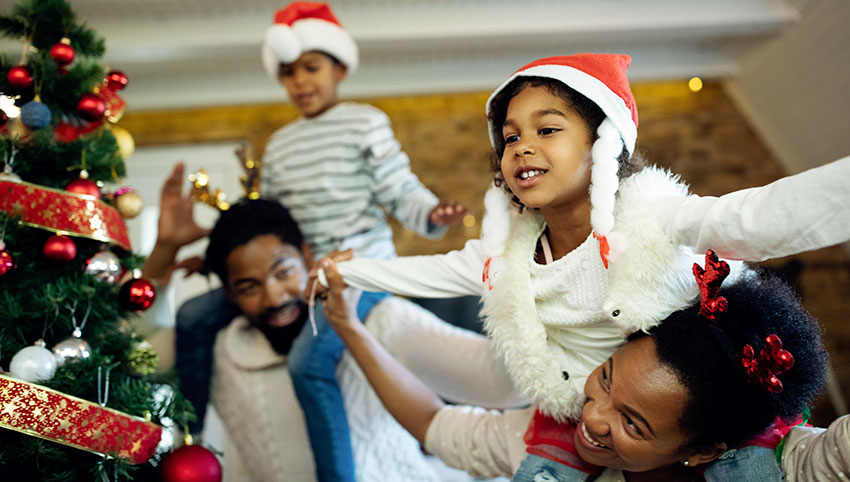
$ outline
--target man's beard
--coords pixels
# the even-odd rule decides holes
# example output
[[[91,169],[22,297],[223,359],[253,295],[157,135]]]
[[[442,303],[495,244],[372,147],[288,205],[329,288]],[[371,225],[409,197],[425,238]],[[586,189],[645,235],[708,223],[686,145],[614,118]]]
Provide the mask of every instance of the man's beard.
[[[306,307],[306,303],[302,300],[295,300],[273,309],[262,315],[260,322],[255,325],[266,337],[274,350],[274,351],[282,355],[287,355],[291,348],[293,342],[305,324],[308,317],[308,311]],[[265,320],[273,316],[279,312],[292,307],[298,308],[299,313],[298,317],[293,322],[281,327],[270,326]]]

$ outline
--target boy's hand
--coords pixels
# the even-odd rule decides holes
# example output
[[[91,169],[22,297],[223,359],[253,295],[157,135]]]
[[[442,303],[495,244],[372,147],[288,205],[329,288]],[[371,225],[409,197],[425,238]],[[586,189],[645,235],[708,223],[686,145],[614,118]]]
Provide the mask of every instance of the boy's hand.
[[[161,189],[160,210],[158,225],[158,242],[174,248],[178,248],[198,240],[209,234],[209,230],[198,227],[193,218],[193,201],[189,196],[183,197],[183,183],[185,167],[182,163],[177,163]]]
[[[324,258],[319,262],[319,266],[324,272],[328,282],[328,287],[323,300],[324,314],[326,318],[337,332],[353,324],[359,324],[356,314],[346,299],[344,291],[347,287],[337,269],[336,263],[330,258]]]
[[[194,256],[176,263],[169,267],[167,271],[160,281],[163,284],[167,284],[170,280],[174,272],[180,269],[184,269],[185,271],[183,278],[187,278],[193,274],[201,272],[203,268],[204,258],[198,256]]]
[[[354,253],[352,249],[341,251],[337,250],[330,253],[313,266],[308,273],[308,279],[304,293],[304,299],[307,299],[310,303],[314,282],[316,286],[316,297],[324,297],[329,288],[320,283],[315,283],[318,278],[318,272],[321,267],[324,260],[330,260],[334,262],[344,261],[353,259]],[[340,281],[344,284],[343,288],[346,287],[340,276]]]
[[[460,204],[453,201],[440,201],[438,205],[431,211],[429,218],[431,224],[438,226],[447,226],[455,223],[463,218],[468,213],[467,209]]]

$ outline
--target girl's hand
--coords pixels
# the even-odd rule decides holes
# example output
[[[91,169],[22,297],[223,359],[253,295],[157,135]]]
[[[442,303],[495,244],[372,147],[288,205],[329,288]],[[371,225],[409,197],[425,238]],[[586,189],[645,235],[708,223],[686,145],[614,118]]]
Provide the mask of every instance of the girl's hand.
[[[335,261],[330,258],[325,258],[320,261],[319,266],[324,272],[328,282],[328,287],[323,297],[324,314],[326,318],[337,332],[350,326],[359,324],[355,309],[356,304],[352,304],[347,300],[344,292],[347,287],[337,269]]]
[[[458,203],[453,201],[442,201],[430,212],[429,220],[433,225],[440,226],[447,226],[455,223],[463,218],[468,213],[467,209]]]
[[[329,259],[335,262],[351,260],[355,256],[352,248],[344,251],[333,251],[312,266],[308,273],[308,278],[303,295],[305,299],[311,302],[311,296],[313,293],[313,286],[316,286],[315,296],[323,298],[328,289],[329,288],[320,283],[315,283],[318,278],[318,272],[324,260]],[[341,279],[345,288],[344,283]]]

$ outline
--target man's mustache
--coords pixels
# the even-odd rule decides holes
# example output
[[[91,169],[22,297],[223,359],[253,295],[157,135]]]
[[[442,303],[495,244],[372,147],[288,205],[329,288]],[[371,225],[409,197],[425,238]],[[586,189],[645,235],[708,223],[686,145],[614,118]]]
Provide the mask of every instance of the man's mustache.
[[[265,323],[279,313],[292,307],[296,308],[298,311],[298,313],[303,313],[306,308],[306,304],[304,300],[300,299],[296,299],[294,300],[288,301],[277,307],[270,308],[263,313],[260,318]]]

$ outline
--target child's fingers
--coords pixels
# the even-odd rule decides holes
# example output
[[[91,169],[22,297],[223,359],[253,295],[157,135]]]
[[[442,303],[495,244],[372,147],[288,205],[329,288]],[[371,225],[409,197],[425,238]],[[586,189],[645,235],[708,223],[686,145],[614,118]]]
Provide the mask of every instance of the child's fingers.
[[[336,262],[345,261],[353,259],[354,255],[354,250],[350,248],[343,251],[334,251],[327,256]]]
[[[341,295],[342,292],[346,287],[341,275],[340,275],[335,262],[329,258],[325,258],[319,263],[324,272],[328,283],[328,290],[335,295]]]

